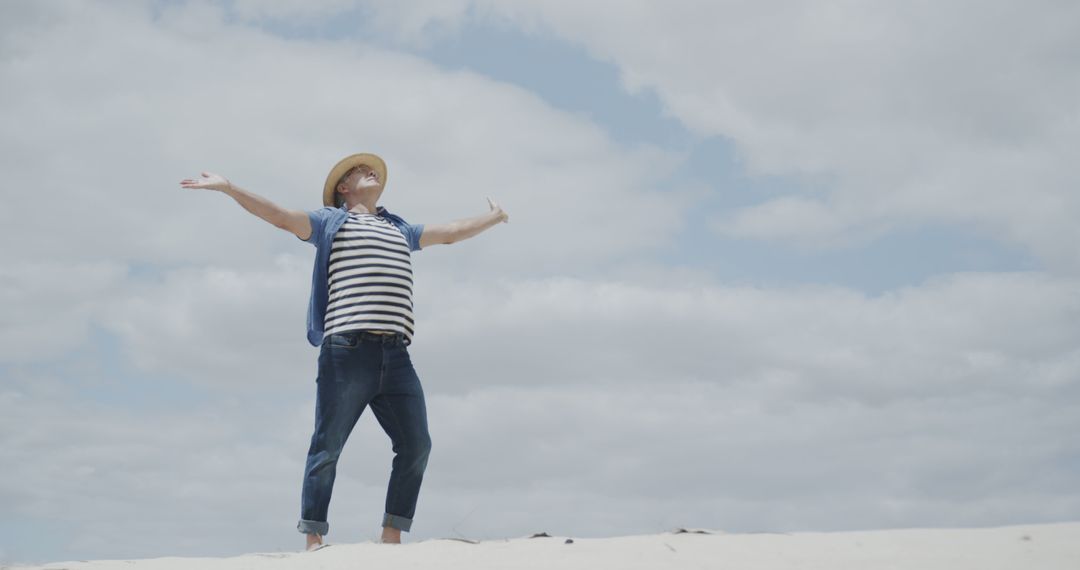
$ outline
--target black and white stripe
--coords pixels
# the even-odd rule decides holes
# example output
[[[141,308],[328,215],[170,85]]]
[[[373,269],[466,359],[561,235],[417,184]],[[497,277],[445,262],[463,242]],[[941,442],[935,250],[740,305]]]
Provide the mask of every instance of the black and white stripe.
[[[331,249],[328,273],[329,300],[324,325],[324,338],[335,333],[358,329],[403,332],[411,341],[414,331],[414,323],[412,309],[412,278],[410,249],[404,236],[392,223],[374,214],[351,214],[334,236]]]

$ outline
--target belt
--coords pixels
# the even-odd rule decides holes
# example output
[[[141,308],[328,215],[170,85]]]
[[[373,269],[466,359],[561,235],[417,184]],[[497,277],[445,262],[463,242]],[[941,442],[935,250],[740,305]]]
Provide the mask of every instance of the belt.
[[[384,343],[395,343],[399,342],[405,345],[411,344],[411,341],[406,337],[404,333],[392,331],[365,329],[356,329],[336,334],[350,335],[354,335],[361,339],[366,339]]]

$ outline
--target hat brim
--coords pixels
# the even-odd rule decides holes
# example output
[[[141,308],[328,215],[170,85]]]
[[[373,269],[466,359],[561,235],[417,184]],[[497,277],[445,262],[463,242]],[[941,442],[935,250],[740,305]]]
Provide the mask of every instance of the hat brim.
[[[334,202],[336,187],[341,178],[350,170],[360,165],[366,165],[373,169],[378,175],[379,180],[385,189],[387,174],[386,164],[379,156],[369,153],[357,153],[349,156],[339,161],[331,170],[328,175],[324,186],[323,201],[324,206],[335,207]]]

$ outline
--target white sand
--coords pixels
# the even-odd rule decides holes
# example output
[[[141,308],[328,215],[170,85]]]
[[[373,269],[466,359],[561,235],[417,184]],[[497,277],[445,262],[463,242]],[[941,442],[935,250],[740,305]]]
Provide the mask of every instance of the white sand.
[[[576,538],[568,545],[564,536],[483,541],[476,544],[446,539],[433,539],[399,545],[373,543],[334,544],[314,552],[258,553],[226,558],[167,558],[50,563],[46,565],[13,567],[23,569],[227,570],[346,569],[382,568],[398,570],[413,569],[507,570],[511,569],[592,570],[726,569],[873,570],[896,569],[927,570],[1080,570],[1080,522],[973,529],[912,529],[879,531],[779,534],[675,533],[607,538]]]

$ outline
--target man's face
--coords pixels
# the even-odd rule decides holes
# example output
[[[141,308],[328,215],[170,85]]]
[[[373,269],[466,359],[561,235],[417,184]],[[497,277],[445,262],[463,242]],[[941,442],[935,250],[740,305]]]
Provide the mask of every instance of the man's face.
[[[379,180],[378,173],[367,165],[360,165],[350,170],[342,180],[344,187],[343,192],[340,184],[338,191],[344,194],[364,195],[372,192],[381,193],[383,181]]]

